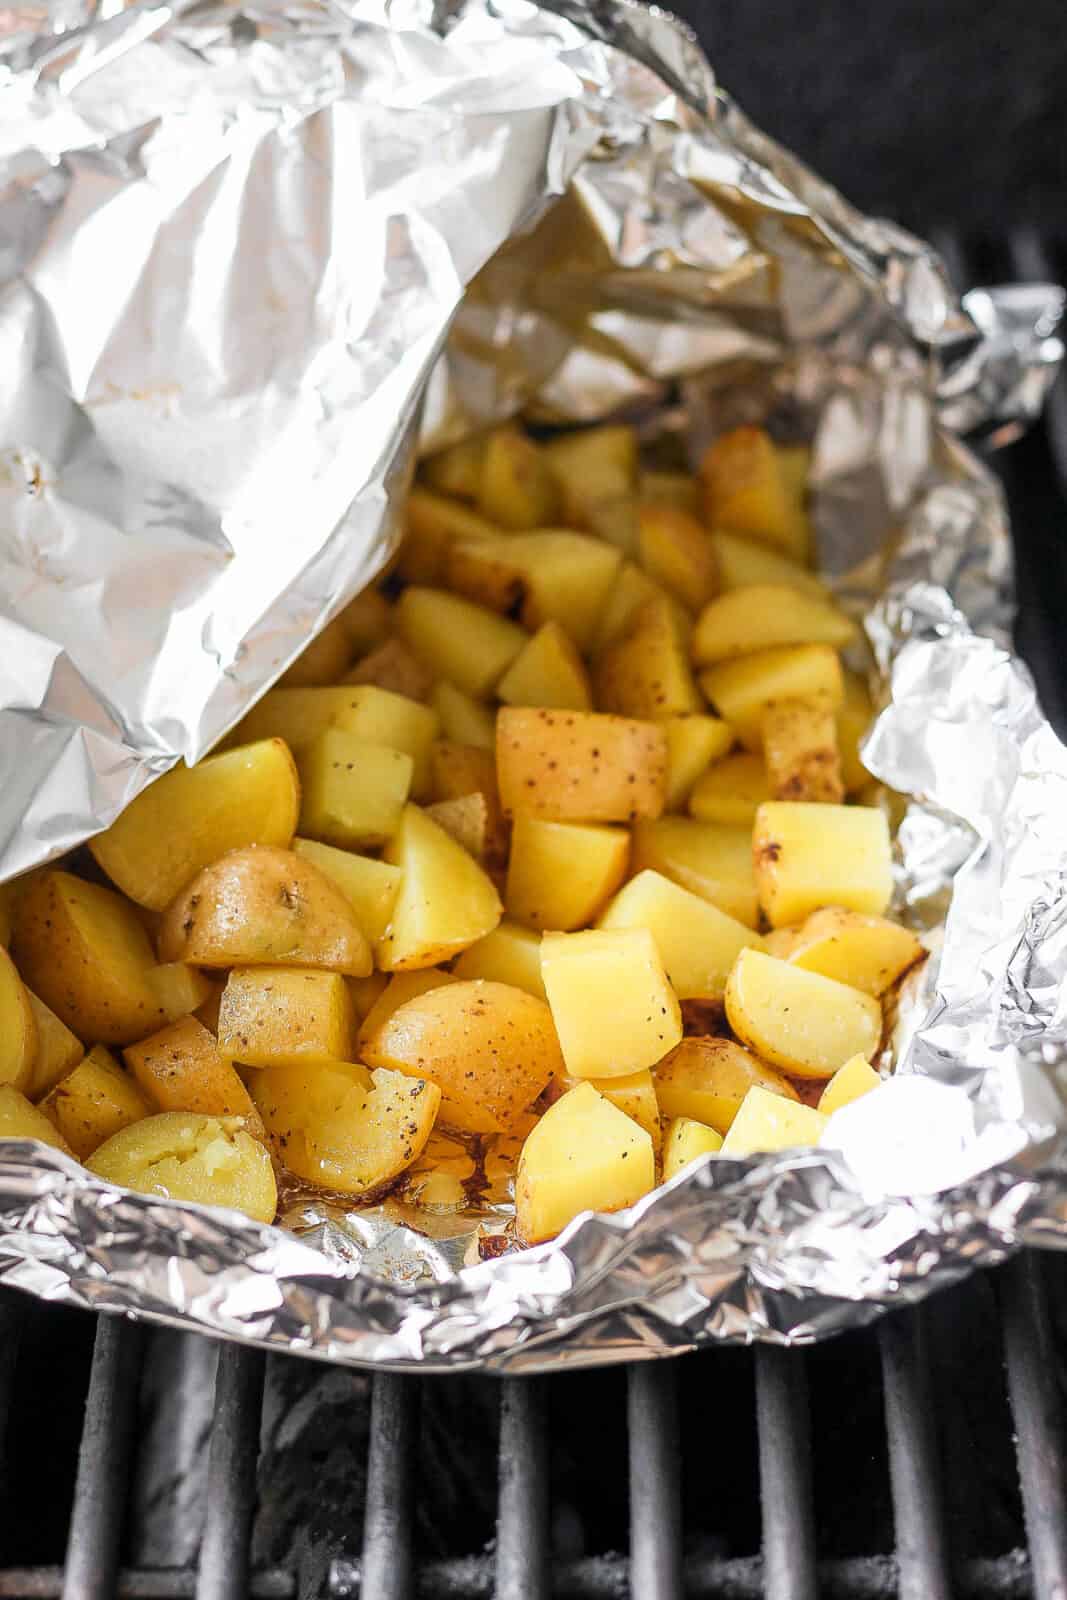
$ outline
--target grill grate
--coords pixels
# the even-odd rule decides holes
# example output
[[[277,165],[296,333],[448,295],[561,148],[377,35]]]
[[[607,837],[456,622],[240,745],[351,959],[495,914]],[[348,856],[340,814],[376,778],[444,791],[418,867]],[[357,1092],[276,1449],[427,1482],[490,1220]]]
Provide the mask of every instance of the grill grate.
[[[829,1359],[795,1350],[709,1351],[686,1361],[635,1364],[608,1389],[593,1375],[553,1379],[474,1380],[378,1376],[371,1381],[364,1484],[352,1473],[333,1512],[354,1541],[332,1537],[314,1516],[293,1541],[293,1561],[252,1569],[252,1525],[272,1394],[292,1363],[235,1346],[219,1347],[213,1412],[203,1404],[212,1348],[193,1337],[145,1331],[113,1318],[97,1321],[70,1512],[46,1564],[0,1567],[0,1600],[411,1600],[619,1600],[679,1600],[682,1595],[730,1600],[949,1600],[950,1595],[987,1600],[1067,1600],[1067,1502],[1061,1381],[1053,1334],[1063,1277],[1047,1278],[1047,1261],[1024,1255],[991,1276],[996,1295],[965,1287],[828,1347]],[[1016,511],[1021,610],[1020,638],[1054,722],[1067,724],[1067,688],[1058,657],[1056,598],[1067,597],[1067,559],[1054,518],[1067,487],[1067,384],[1060,380],[1041,430],[1006,456],[1005,477]],[[496,1538],[491,1548],[418,1560],[421,1458],[431,1437],[419,1415],[442,1392],[455,1400],[446,1434],[455,1464],[472,1452],[488,1392],[498,1404]],[[819,1559],[820,1550],[842,1544],[823,1483],[838,1440],[839,1413],[855,1403],[873,1350],[881,1366],[893,1551]],[[57,1349],[37,1352],[30,1320],[65,1317],[71,1345],[83,1340],[85,1320],[0,1294],[0,1560],[25,1547],[15,1534],[31,1437],[17,1426],[23,1366],[40,1391]],[[620,1501],[615,1547],[590,1556],[553,1499],[559,1443],[594,1429],[604,1450],[594,1481],[575,1448],[572,1498],[608,1506],[618,1474],[611,1409],[625,1413],[629,1453],[629,1531]],[[965,1376],[981,1343],[989,1373],[1003,1360],[1021,1500],[981,1478],[990,1441],[1007,1457],[1009,1414],[998,1393],[975,1395]],[[973,262],[986,275],[1052,280],[1061,275],[1056,254],[1032,231],[1013,238],[1008,259]],[[754,1383],[761,1553],[742,1554],[751,1434],[750,1374]],[[849,1464],[833,1485],[846,1523],[879,1500],[877,1480],[858,1499]],[[941,1478],[945,1418],[964,1429],[951,1476]],[[340,1391],[352,1441],[366,1386]],[[986,1519],[1013,1530],[994,1556],[979,1537]],[[36,1460],[60,1502],[61,1481],[47,1440]],[[872,1435],[862,1454],[882,1460],[875,1420],[860,1416]],[[306,1465],[328,1478],[330,1441]],[[138,1394],[155,1396],[155,1415],[137,1418]],[[711,1435],[687,1453],[682,1441],[710,1426]],[[989,1311],[999,1307],[1001,1346],[996,1348]],[[161,1403],[170,1370],[179,1391]],[[963,1537],[959,1506],[974,1501]],[[852,1391],[834,1390],[851,1370]],[[125,1549],[140,1565],[119,1567]],[[200,1404],[183,1405],[184,1384]]]

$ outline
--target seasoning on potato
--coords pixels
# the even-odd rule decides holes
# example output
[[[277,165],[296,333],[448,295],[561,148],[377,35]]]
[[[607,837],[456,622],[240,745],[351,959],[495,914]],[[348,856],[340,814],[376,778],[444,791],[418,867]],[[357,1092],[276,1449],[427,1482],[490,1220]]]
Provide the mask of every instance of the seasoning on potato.
[[[110,1181],[147,1194],[233,1207],[262,1222],[274,1219],[279,1177],[367,1204],[392,1196],[412,1214],[514,1210],[517,1243],[549,1240],[582,1212],[622,1210],[693,1163],[816,1144],[831,1115],[877,1087],[885,998],[925,953],[918,938],[891,918],[892,843],[885,809],[872,804],[861,747],[871,711],[856,628],[806,565],[813,536],[804,501],[808,454],[748,425],[713,440],[696,477],[643,467],[636,431],[622,423],[537,440],[511,422],[429,458],[408,500],[405,538],[387,582],[358,596],[244,718],[219,755],[159,779],[73,863],[36,871],[0,892],[0,1135],[52,1143]]]

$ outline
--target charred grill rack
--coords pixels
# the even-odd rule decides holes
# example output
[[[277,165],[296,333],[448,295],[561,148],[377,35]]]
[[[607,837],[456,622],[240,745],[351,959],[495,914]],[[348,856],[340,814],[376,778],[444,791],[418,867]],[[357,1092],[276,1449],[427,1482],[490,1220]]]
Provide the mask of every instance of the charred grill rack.
[[[416,1600],[680,1600],[680,1596],[778,1600],[949,1600],[949,1596],[1067,1600],[1067,1436],[1062,1415],[1067,1343],[1067,1278],[1059,1257],[1025,1255],[876,1326],[807,1351],[714,1349],[681,1359],[545,1378],[362,1376],[124,1322],[45,1307],[8,1291],[0,1295],[0,1600],[178,1600]],[[1031,662],[1052,721],[1067,728],[1067,683],[1058,652],[1067,582],[1062,496],[1067,488],[1067,390],[1061,382],[1041,430],[1005,454],[1004,473],[1017,520],[1021,649]],[[1062,279],[1067,257],[1028,234],[1012,240],[1009,259],[971,251],[961,280]]]

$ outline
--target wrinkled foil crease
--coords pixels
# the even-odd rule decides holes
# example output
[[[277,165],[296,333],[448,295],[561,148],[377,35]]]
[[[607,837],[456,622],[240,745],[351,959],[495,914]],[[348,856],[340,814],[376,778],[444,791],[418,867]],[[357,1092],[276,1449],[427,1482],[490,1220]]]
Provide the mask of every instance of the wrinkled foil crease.
[[[152,8],[68,1],[6,10],[0,36],[0,747],[0,877],[56,855],[105,826],[152,776],[206,751],[388,557],[414,454],[523,407],[546,423],[632,415],[652,448],[696,451],[717,429],[754,418],[812,443],[819,568],[867,628],[882,712],[865,751],[871,771],[910,799],[897,843],[896,910],[923,932],[932,954],[899,996],[890,1082],[833,1118],[833,1149],[702,1165],[618,1216],[579,1218],[556,1243],[478,1263],[464,1223],[415,1230],[402,1207],[351,1213],[296,1194],[286,1213],[295,1231],[109,1188],[53,1150],[0,1141],[0,1279],[39,1295],[342,1361],[435,1369],[534,1370],[683,1351],[706,1339],[804,1342],[863,1322],[1027,1243],[1062,1245],[1067,1235],[1067,1125],[1058,1080],[1067,1034],[1067,753],[1042,718],[1027,671],[1010,653],[1011,549],[1000,490],[960,436],[1007,440],[1036,416],[1059,362],[1062,292],[1053,286],[974,290],[957,301],[933,250],[889,223],[864,217],[750,123],[719,88],[688,31],[660,12],[617,3],[353,3]]]

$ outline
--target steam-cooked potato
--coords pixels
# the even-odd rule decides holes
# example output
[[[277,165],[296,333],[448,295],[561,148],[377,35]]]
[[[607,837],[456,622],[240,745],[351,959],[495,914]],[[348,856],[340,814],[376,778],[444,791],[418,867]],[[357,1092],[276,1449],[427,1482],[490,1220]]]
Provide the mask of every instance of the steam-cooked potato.
[[[768,780],[774,799],[836,804],[844,800],[834,712],[819,700],[794,699],[778,702],[764,710],[761,731]]]
[[[788,646],[823,644],[841,648],[856,638],[856,626],[824,596],[818,599],[793,586],[767,584],[731,590],[710,601],[699,616],[693,638],[693,656],[698,665],[707,666],[757,651]]]
[[[663,1156],[663,1182],[667,1182],[694,1162],[707,1154],[715,1154],[721,1150],[723,1142],[722,1136],[711,1128],[685,1117],[679,1117],[669,1123],[664,1141]]]
[[[339,619],[348,634],[354,653],[365,653],[384,641],[388,636],[391,624],[391,607],[380,591],[374,588],[364,590],[349,603],[340,614]]]
[[[590,644],[620,564],[619,552],[601,541],[582,534],[550,529],[537,532],[454,544],[449,553],[446,579],[453,590],[498,612],[519,615],[526,628],[534,630],[554,620],[581,650]]]
[[[83,1160],[120,1130],[148,1116],[153,1108],[135,1082],[122,1069],[105,1046],[96,1046],[43,1100],[40,1107],[76,1155]]]
[[[828,1078],[853,1055],[861,1054],[868,1058],[879,1048],[882,1030],[882,1013],[878,1002],[869,995],[755,950],[741,951],[726,987],[726,1012],[732,1030],[757,1054],[796,1077]]]
[[[682,808],[697,782],[713,762],[717,762],[732,746],[734,739],[732,728],[718,718],[703,715],[688,714],[668,718],[663,724],[668,743],[668,761],[669,767],[667,809],[674,811]]]
[[[689,811],[696,820],[750,828],[759,806],[772,798],[765,763],[761,756],[741,750],[717,760],[697,779],[689,798]]]
[[[38,1051],[38,1027],[30,996],[6,950],[0,948],[0,1081],[20,1090],[30,1087]]]
[[[560,508],[560,495],[556,480],[538,445],[523,434],[518,427],[510,424],[493,430],[485,438],[476,493],[478,507],[486,518],[504,528],[515,530],[543,527],[552,523]]]
[[[642,504],[673,506],[686,512],[692,517],[699,519],[702,512],[702,501],[699,483],[686,472],[646,470],[640,474],[639,494]]]
[[[400,640],[393,638],[387,640],[362,659],[346,673],[343,681],[349,684],[375,686],[414,701],[425,701],[433,687],[433,678]]]
[[[277,1208],[277,1189],[270,1157],[264,1146],[246,1131],[238,1118],[223,1119],[182,1112],[153,1115],[115,1134],[99,1147],[87,1163],[89,1170],[106,1181],[151,1196],[240,1210],[255,1221],[271,1223]]]
[[[297,757],[325,731],[336,728],[368,744],[398,750],[410,756],[414,765],[412,788],[417,797],[423,792],[428,768],[429,749],[440,728],[436,712],[428,706],[374,685],[272,690],[248,713],[237,732],[241,738],[281,737]]]
[[[584,1210],[615,1212],[632,1204],[655,1185],[655,1160],[650,1134],[612,1104],[589,1083],[581,1083],[564,1095],[540,1118],[523,1145],[516,1182],[516,1225],[521,1238],[529,1244],[553,1237]]]
[[[667,742],[662,729],[651,723],[592,713],[504,707],[497,718],[497,773],[501,802],[508,817],[523,812],[562,821],[612,822],[659,816],[665,803],[667,782]]]
[[[787,958],[794,964],[876,996],[883,994],[909,968],[922,958],[925,952],[921,942],[913,932],[884,918],[830,907],[810,915],[799,931]]]
[[[311,862],[289,851],[256,846],[232,852],[200,873],[169,908],[160,927],[159,950],[164,961],[183,961],[214,968],[261,965],[322,967],[359,977],[368,974],[373,966],[369,945],[344,894]]]
[[[450,547],[457,540],[494,536],[502,530],[476,513],[471,507],[416,486],[409,494],[405,510],[406,537],[398,555],[398,573],[410,584],[431,585],[441,582]]]
[[[648,868],[638,873],[616,894],[599,918],[598,926],[605,929],[647,928],[652,934],[672,986],[679,999],[711,999],[721,997],[738,952],[743,948],[763,946],[759,934],[720,911],[716,906]]]
[[[762,718],[769,704],[785,699],[813,699],[836,709],[842,702],[844,691],[841,665],[835,649],[824,644],[758,649],[754,653],[707,668],[700,675],[700,685],[711,704],[732,727],[747,749],[758,752],[762,749]]]
[[[73,1155],[70,1147],[54,1125],[41,1109],[35,1106],[21,1093],[8,1084],[0,1084],[0,1139],[34,1139],[58,1149],[69,1155]]]
[[[865,683],[855,672],[846,671],[843,676],[844,697],[837,713],[837,737],[843,782],[848,794],[858,794],[870,781],[870,776],[859,755],[859,748],[871,725],[873,718],[873,706]]]
[[[823,1089],[817,1108],[825,1116],[829,1116],[839,1108],[860,1098],[879,1086],[881,1079],[863,1055],[856,1055],[840,1067]]]
[[[716,529],[709,537],[717,559],[720,587],[725,591],[765,584],[793,587],[818,599],[825,598],[825,589],[817,577],[778,551],[755,540]]]
[[[329,729],[317,737],[301,754],[300,769],[303,788],[299,828],[309,837],[347,850],[382,846],[395,830],[413,782],[414,762],[406,752],[368,743],[340,729]]]
[[[521,706],[541,706],[559,709],[592,710],[592,700],[587,673],[575,646],[559,622],[549,621],[542,625],[520,652],[497,686],[497,695],[506,704]]]
[[[623,633],[599,652],[592,675],[596,701],[601,710],[652,721],[695,714],[705,709],[689,663],[687,641],[674,607],[664,597],[656,597],[640,605]]]
[[[462,979],[485,979],[515,986],[542,1000],[546,1000],[541,971],[540,934],[505,917],[494,930],[462,953],[453,964],[453,974]]]
[[[655,600],[667,601],[667,594],[633,562],[623,561],[602,609],[590,650],[593,657],[597,658],[607,647],[625,636],[630,630],[640,610],[647,602]],[[679,605],[675,610],[682,612]]]
[[[502,915],[502,905],[492,881],[458,843],[414,805],[407,806],[400,827],[385,850],[385,859],[402,870],[401,883],[391,921],[377,948],[378,965],[385,971],[398,971],[430,966],[449,959],[493,930]]]
[[[478,498],[487,450],[488,434],[481,433],[465,439],[434,453],[423,462],[421,470],[426,483],[440,495],[473,501]]]
[[[457,842],[481,866],[492,865],[495,854],[493,832],[488,802],[484,793],[473,793],[428,805],[425,809],[425,815]]]
[[[84,1055],[84,1046],[49,1007],[31,992],[26,991],[36,1026],[37,1046],[28,1082],[24,1087],[24,1092],[31,1101],[39,1100],[77,1065]]]
[[[541,1092],[552,1077],[562,1075],[563,1063],[549,1007],[523,990],[483,979],[450,984],[409,1000],[396,1011],[373,1037],[364,1038],[362,1054],[368,1064],[429,1078],[441,1091],[441,1122],[465,1131],[483,1133],[508,1130]]]
[[[753,1087],[747,1094],[721,1147],[723,1157],[740,1158],[755,1154],[817,1145],[828,1119],[821,1112],[802,1104],[791,1103],[780,1096],[759,1087]]]
[[[397,604],[397,625],[402,638],[420,661],[436,676],[444,677],[477,699],[490,692],[526,643],[527,635],[521,627],[496,615],[493,611],[447,591],[414,586],[405,590]]]
[[[452,972],[435,967],[395,973],[391,976],[379,974],[384,984],[373,1003],[365,1012],[360,1026],[358,1040],[360,1053],[365,1042],[376,1035],[396,1011],[409,1000],[439,987],[459,981]]]
[[[194,1112],[209,1115],[242,1117],[249,1132],[258,1137],[264,1137],[263,1125],[246,1088],[229,1060],[223,1058],[214,1037],[196,1018],[189,1016],[126,1048],[123,1056],[131,1074],[153,1110]]]
[[[344,978],[334,973],[306,971],[298,968],[235,968],[230,974],[219,1006],[218,1047],[224,1058],[252,1067],[312,1065],[348,1059],[352,1053],[353,1035],[352,1001]]]
[[[307,687],[328,685],[337,681],[348,666],[355,650],[350,630],[342,616],[329,623],[305,648],[279,680],[280,685],[286,687]],[[233,847],[253,841],[241,839],[236,841]]]
[[[106,831],[90,841],[90,849],[111,880],[135,902],[161,912],[201,869],[231,850],[250,845],[287,846],[295,832],[301,795],[295,766],[287,745],[275,738],[223,752],[190,768],[181,763],[144,790]]]
[[[725,915],[754,928],[758,919],[756,883],[753,871],[750,830],[678,817],[666,817],[654,822],[639,822],[634,826],[631,863],[634,873],[650,868],[718,907]]]
[[[440,680],[433,688],[431,702],[440,720],[440,729],[443,740],[462,745],[469,745],[492,751],[495,746],[495,713],[484,704],[444,680]]]
[[[797,923],[817,909],[834,906],[870,915],[880,915],[887,908],[892,892],[892,859],[888,825],[882,812],[873,808],[809,803],[770,802],[760,806],[752,833],[752,849],[760,904],[774,927]]]
[[[566,823],[521,814],[514,820],[504,900],[510,916],[535,928],[569,931],[590,923],[624,879],[630,852],[630,839],[625,829],[597,824]]]
[[[567,1077],[562,1080],[561,1086],[566,1093],[582,1081],[588,1082],[609,1101],[646,1131],[652,1139],[655,1154],[659,1155],[663,1142],[663,1130],[652,1072],[647,1068],[623,1076],[582,1080]]]
[[[579,1078],[621,1077],[652,1065],[671,1049],[682,1036],[680,1008],[652,936],[648,929],[615,929],[545,934],[542,943],[542,975],[568,1075]]]
[[[639,481],[638,439],[632,425],[612,424],[560,435],[546,445],[546,456],[561,489],[564,519],[568,524],[591,531],[632,553],[636,546],[635,500]]]
[[[718,1037],[694,1036],[685,1039],[654,1068],[654,1084],[661,1111],[665,1118],[688,1118],[725,1134],[729,1129],[749,1089],[756,1086],[794,1101],[800,1097],[788,1079],[732,1040]]]
[[[145,977],[156,1004],[154,1022],[157,1027],[165,1026],[195,1012],[209,1001],[214,991],[214,983],[197,968],[183,962],[168,962],[148,968]]]
[[[699,467],[704,488],[705,518],[709,526],[744,534],[772,545],[800,561],[806,560],[810,535],[808,522],[796,493],[793,476],[767,433],[759,427],[741,426],[716,439],[706,452]]]
[[[653,502],[641,505],[638,512],[638,547],[641,564],[650,576],[690,609],[698,610],[710,600],[718,585],[717,563],[714,549],[704,528],[694,515],[676,506]]]
[[[157,1006],[146,979],[146,970],[156,964],[145,928],[132,906],[112,891],[56,869],[34,875],[21,900],[13,949],[24,981],[84,1043],[128,1044],[152,1030]]]
[[[293,852],[307,861],[332,882],[346,898],[367,940],[373,945],[381,938],[388,924],[398,893],[401,875],[398,868],[373,858],[298,837],[292,844]]]

